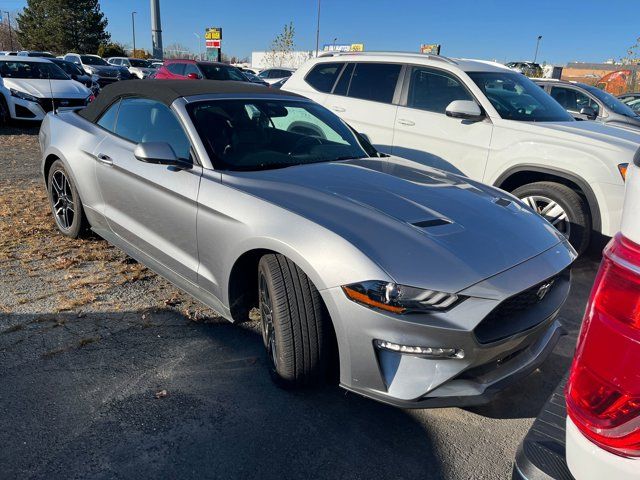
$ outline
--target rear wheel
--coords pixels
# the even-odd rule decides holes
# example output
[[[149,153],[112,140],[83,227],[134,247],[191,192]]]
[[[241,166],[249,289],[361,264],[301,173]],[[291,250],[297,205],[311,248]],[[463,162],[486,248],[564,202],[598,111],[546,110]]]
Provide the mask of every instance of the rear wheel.
[[[272,378],[280,387],[291,388],[320,383],[324,379],[329,359],[328,344],[328,314],[318,291],[301,269],[287,258],[278,254],[267,254],[260,259],[258,271],[259,298],[263,341],[267,352],[267,359]]]
[[[66,236],[73,238],[77,238],[87,231],[88,225],[78,193],[74,183],[72,179],[66,170],[61,160],[56,160],[52,165],[49,171],[48,180],[48,195],[52,211],[56,225],[59,231]]]
[[[8,125],[11,119],[9,110],[8,105],[5,99],[1,94],[0,97],[0,126],[4,126]]]
[[[536,182],[519,187],[512,192],[516,196],[551,223],[556,229],[566,237],[579,254],[583,253],[587,248],[590,240],[592,224],[588,206],[585,199],[572,189],[565,185],[553,182]]]

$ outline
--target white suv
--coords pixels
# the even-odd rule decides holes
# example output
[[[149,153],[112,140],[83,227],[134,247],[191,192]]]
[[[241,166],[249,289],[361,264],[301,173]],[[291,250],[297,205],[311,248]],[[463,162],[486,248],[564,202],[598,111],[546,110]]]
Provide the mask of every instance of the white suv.
[[[497,63],[418,54],[384,53],[327,54],[311,60],[293,74],[282,89],[306,96],[334,111],[359,132],[365,135],[379,150],[468,176],[511,192],[534,208],[570,239],[580,253],[586,249],[593,232],[611,237],[620,227],[626,168],[640,144],[640,134],[589,122],[575,121],[558,103],[526,77]]]

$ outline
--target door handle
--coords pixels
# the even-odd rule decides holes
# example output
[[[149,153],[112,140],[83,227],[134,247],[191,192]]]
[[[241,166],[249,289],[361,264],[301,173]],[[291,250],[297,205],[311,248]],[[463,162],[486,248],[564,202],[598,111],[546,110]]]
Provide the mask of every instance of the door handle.
[[[337,106],[332,106],[331,109],[337,112],[344,112],[346,111],[345,108]]]
[[[398,121],[397,122],[402,125],[409,126],[414,126],[415,124],[415,122],[409,120],[403,119],[398,119]]]
[[[113,160],[108,155],[104,154],[98,154],[96,158],[98,159],[98,161],[106,165],[113,165]]]

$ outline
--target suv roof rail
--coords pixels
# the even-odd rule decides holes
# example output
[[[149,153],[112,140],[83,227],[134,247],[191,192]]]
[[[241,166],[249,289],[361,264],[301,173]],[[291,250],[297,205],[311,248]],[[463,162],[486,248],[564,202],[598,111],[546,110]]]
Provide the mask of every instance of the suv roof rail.
[[[321,52],[318,56],[318,58],[324,57],[345,56],[365,56],[388,55],[415,58],[426,58],[432,60],[439,61],[455,65],[459,64],[456,61],[448,57],[439,55],[424,54],[417,52],[387,51],[369,51],[365,52]]]

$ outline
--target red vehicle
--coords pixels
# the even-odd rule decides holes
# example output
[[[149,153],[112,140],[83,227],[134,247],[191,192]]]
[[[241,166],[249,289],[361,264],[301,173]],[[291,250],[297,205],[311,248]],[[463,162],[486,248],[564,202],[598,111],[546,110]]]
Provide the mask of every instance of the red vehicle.
[[[163,65],[159,68],[154,78],[157,79],[190,80],[206,79],[213,80],[229,80],[247,82],[249,81],[238,68],[223,63],[200,61],[181,59],[175,59],[171,60],[166,60]]]

